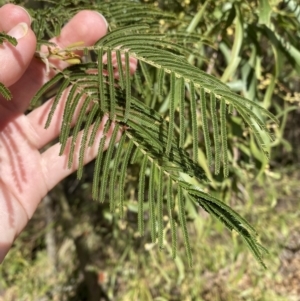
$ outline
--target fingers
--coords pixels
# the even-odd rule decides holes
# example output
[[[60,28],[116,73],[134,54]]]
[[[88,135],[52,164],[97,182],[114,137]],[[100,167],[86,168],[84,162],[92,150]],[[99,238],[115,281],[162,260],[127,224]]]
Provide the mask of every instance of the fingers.
[[[31,18],[29,14],[25,9],[20,6],[19,6],[12,4],[7,4],[0,7],[0,31],[8,32],[9,30],[19,23],[24,22],[28,25],[32,24],[31,23]]]
[[[64,48],[75,42],[82,41],[86,45],[92,45],[98,40],[106,34],[108,26],[106,19],[99,13],[95,11],[83,10],[74,16],[64,27],[61,32],[60,36],[53,39],[51,41],[58,45],[60,48]]]
[[[64,49],[70,45],[78,42],[82,42],[84,46],[89,46],[93,45],[93,44],[107,33],[108,24],[106,20],[99,12],[93,11],[83,10],[73,17],[64,27],[61,32],[60,36],[52,39],[50,41],[57,45],[59,49]],[[68,66],[68,64],[61,60],[54,59],[50,59],[51,63],[53,63],[57,68],[62,69]],[[47,51],[47,48],[43,48],[42,51]]]
[[[73,43],[82,41],[84,45],[89,46],[93,45],[98,40],[106,34],[107,30],[107,23],[102,15],[94,11],[84,10],[75,15],[63,28],[59,37],[53,38],[51,41],[55,43],[60,48],[64,48]],[[18,108],[11,108],[14,110],[18,110],[18,112],[24,112],[27,108],[31,99],[42,85],[50,79],[49,74],[47,74],[45,65],[39,58],[34,58],[26,71],[19,81],[14,85],[10,87],[14,98],[22,100],[22,104],[18,104]],[[67,66],[67,63],[57,60],[50,62],[54,64],[59,68],[63,68]]]
[[[34,34],[30,27],[31,20],[29,14],[22,8],[18,6],[10,4],[7,4],[0,8],[0,31],[3,31],[16,38],[18,42],[17,46],[15,47],[8,42],[5,42],[0,48],[0,64],[1,68],[0,77],[0,82],[4,83],[6,86],[10,86],[19,80],[29,65],[34,54],[36,46],[36,39]]]

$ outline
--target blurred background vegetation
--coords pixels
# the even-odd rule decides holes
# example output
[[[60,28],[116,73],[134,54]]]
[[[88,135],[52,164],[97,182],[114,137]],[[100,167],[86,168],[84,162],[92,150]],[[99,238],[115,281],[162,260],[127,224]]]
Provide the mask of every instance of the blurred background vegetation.
[[[280,126],[274,130],[274,141],[270,146],[270,162],[266,160],[257,149],[252,136],[244,130],[242,119],[233,114],[228,121],[229,153],[231,167],[229,177],[215,176],[209,168],[203,151],[204,145],[199,144],[199,163],[205,170],[210,181],[204,189],[229,204],[258,230],[260,242],[269,249],[269,254],[264,259],[268,269],[261,268],[235,234],[230,232],[199,208],[187,202],[186,207],[194,267],[188,268],[183,240],[179,235],[177,258],[171,259],[171,247],[166,239],[162,250],[150,242],[150,232],[145,232],[145,237],[140,237],[137,230],[137,205],[135,201],[135,192],[138,179],[134,170],[139,166],[132,165],[127,181],[127,198],[126,217],[122,220],[111,214],[106,203],[100,204],[92,200],[91,193],[93,162],[86,167],[84,178],[79,182],[74,174],[64,180],[44,198],[39,208],[26,229],[17,240],[0,268],[0,300],[71,300],[103,301],[113,300],[200,301],[282,301],[300,301],[300,202],[299,173],[300,153],[297,146],[300,139],[300,6],[296,0],[250,0],[246,1],[230,0],[175,0],[139,1],[154,5],[161,9],[176,14],[176,21],[160,20],[160,31],[175,33],[179,31],[200,33],[209,43],[195,43],[194,48],[199,51],[199,57],[189,56],[189,62],[227,83],[233,90],[271,110],[280,119]],[[15,1],[33,8],[36,1]],[[164,233],[168,236],[170,230],[167,226]],[[0,1],[3,4],[13,1]]]

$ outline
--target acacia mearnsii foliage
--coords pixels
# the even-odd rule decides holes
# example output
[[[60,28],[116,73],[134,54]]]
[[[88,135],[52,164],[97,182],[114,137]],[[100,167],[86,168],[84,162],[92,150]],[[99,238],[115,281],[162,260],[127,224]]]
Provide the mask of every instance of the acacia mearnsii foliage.
[[[261,52],[260,37],[271,42],[274,55],[279,52],[285,55],[280,59],[295,63],[293,68],[299,68],[299,58],[296,49],[296,40],[291,40],[288,45],[280,34],[280,23],[276,28],[272,22],[272,8],[267,0],[255,5],[250,1],[242,2],[234,1],[223,7],[223,13],[206,20],[205,11],[223,5],[226,1],[192,1],[191,6],[178,0],[176,5],[183,6],[185,13],[178,18],[176,8],[168,9],[168,1],[160,1],[150,4],[133,1],[81,1],[71,0],[52,3],[37,1],[42,3],[42,8],[30,10],[33,17],[32,27],[38,38],[37,55],[56,75],[40,89],[32,100],[32,106],[37,106],[51,93],[55,92],[54,100],[45,127],[49,127],[53,115],[62,97],[68,89],[59,138],[61,145],[60,155],[65,151],[67,140],[71,137],[68,166],[72,166],[74,160],[79,160],[78,179],[84,174],[83,160],[84,154],[95,142],[95,138],[103,117],[107,116],[103,137],[98,146],[98,153],[94,163],[92,199],[109,202],[111,212],[123,218],[129,192],[126,186],[127,177],[135,177],[135,194],[138,207],[138,228],[141,235],[145,232],[145,215],[149,221],[151,241],[163,248],[166,222],[170,227],[173,257],[176,256],[177,231],[182,231],[189,264],[192,264],[191,244],[187,230],[186,201],[202,208],[221,222],[231,231],[237,232],[250,249],[257,260],[264,266],[262,256],[265,250],[256,240],[256,231],[247,221],[223,201],[208,193],[212,178],[236,178],[236,167],[234,163],[233,140],[248,160],[256,161],[259,171],[266,167],[272,143],[277,136],[269,131],[278,123],[276,116],[270,112],[272,94],[279,75],[279,63],[274,68],[270,84],[263,98],[257,86],[258,74],[253,73],[253,65],[258,64]],[[77,11],[87,8],[100,11],[109,22],[109,33],[92,46],[87,48],[79,43],[60,50],[46,40],[58,34],[61,28]],[[70,66],[62,70],[53,67],[48,60],[51,56],[69,62]],[[133,57],[138,61],[138,68],[134,74],[130,74],[130,61]],[[0,92],[9,100],[11,96],[8,88],[0,83]],[[0,41],[16,42],[2,32]],[[81,49],[85,56],[81,60],[74,53]],[[222,41],[213,39],[218,31],[223,34]],[[80,142],[79,156],[75,158],[75,145]],[[40,49],[42,45],[48,46],[48,53],[41,54]],[[286,1],[283,10],[291,10],[290,1]],[[107,134],[113,123],[115,128],[108,140]],[[234,23],[235,34],[226,34]],[[79,110],[75,126],[71,122]],[[295,32],[299,27],[299,23],[293,22]],[[243,51],[248,44],[247,56]],[[238,129],[237,133],[232,130],[233,126]],[[121,130],[121,139],[116,140]],[[78,143],[79,132],[83,133]],[[222,63],[216,64],[218,58]],[[107,143],[107,150],[103,151]]]

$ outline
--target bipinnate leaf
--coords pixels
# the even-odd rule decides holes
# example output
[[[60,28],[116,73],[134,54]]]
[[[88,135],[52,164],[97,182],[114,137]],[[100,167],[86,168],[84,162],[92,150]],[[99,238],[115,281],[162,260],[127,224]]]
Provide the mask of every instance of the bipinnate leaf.
[[[262,249],[256,241],[256,233],[249,223],[227,205],[200,189],[207,181],[205,173],[198,163],[198,150],[202,136],[209,165],[214,165],[215,174],[219,173],[222,166],[224,176],[228,176],[230,168],[227,127],[228,109],[233,110],[242,117],[248,130],[253,134],[261,151],[267,155],[266,138],[273,139],[264,122],[259,116],[264,116],[276,123],[276,118],[256,103],[234,93],[220,80],[189,64],[185,57],[191,50],[181,44],[174,43],[174,37],[155,32],[148,24],[128,25],[132,20],[130,16],[136,17],[137,10],[141,12],[141,16],[150,16],[150,13],[141,10],[139,4],[131,2],[133,9],[128,9],[126,16],[121,13],[121,1],[116,1],[116,8],[112,9],[103,4],[102,8],[113,21],[112,30],[92,47],[81,46],[73,49],[89,54],[89,61],[57,71],[56,75],[39,90],[33,100],[35,104],[48,90],[58,86],[56,95],[45,126],[50,124],[53,115],[61,99],[65,101],[60,139],[62,155],[70,135],[72,140],[69,161],[69,168],[73,163],[78,134],[83,131],[80,144],[78,178],[82,177],[84,156],[88,148],[94,145],[103,117],[108,118],[103,130],[103,134],[99,142],[93,180],[92,197],[102,202],[108,199],[110,203],[110,211],[115,212],[118,208],[120,216],[124,218],[124,207],[126,203],[126,179],[127,171],[133,163],[140,166],[137,185],[138,229],[141,235],[146,234],[144,223],[145,215],[149,217],[151,239],[163,249],[164,243],[165,214],[170,228],[172,243],[172,257],[176,257],[177,231],[181,229],[187,255],[188,263],[192,265],[191,245],[188,235],[185,205],[187,197],[214,216],[230,230],[238,232],[262,266]],[[139,65],[136,75],[131,75],[130,57],[136,58]],[[161,114],[155,104],[164,97],[165,111]],[[159,96],[152,104],[144,101],[151,92]],[[188,43],[189,36],[182,35],[177,38]],[[189,180],[190,176],[199,186],[191,186]],[[155,15],[160,16],[157,10],[150,10]],[[190,35],[190,41],[195,41],[195,36]]]

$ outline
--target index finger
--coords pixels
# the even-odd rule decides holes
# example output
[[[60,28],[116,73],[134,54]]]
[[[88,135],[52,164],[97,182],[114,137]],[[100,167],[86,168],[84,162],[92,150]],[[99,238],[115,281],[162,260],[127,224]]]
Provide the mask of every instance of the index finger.
[[[9,30],[19,23],[24,22],[30,26],[31,22],[31,18],[27,11],[22,7],[17,5],[11,4],[6,4],[1,7],[0,8],[0,31],[8,32]]]
[[[106,34],[108,25],[104,17],[99,13],[95,11],[83,10],[77,14],[62,28],[60,36],[54,38],[49,41],[55,43],[58,47],[63,49],[75,42],[82,41],[87,46],[95,45],[93,44],[97,41]],[[18,82],[10,87],[14,98],[17,99],[22,99],[22,106],[18,106],[18,112],[24,112],[28,106],[31,99],[42,85],[51,79],[54,74],[53,73],[47,74],[45,65],[39,58],[33,58],[33,59],[26,72]],[[53,62],[57,68],[65,68],[69,64],[55,59]]]

